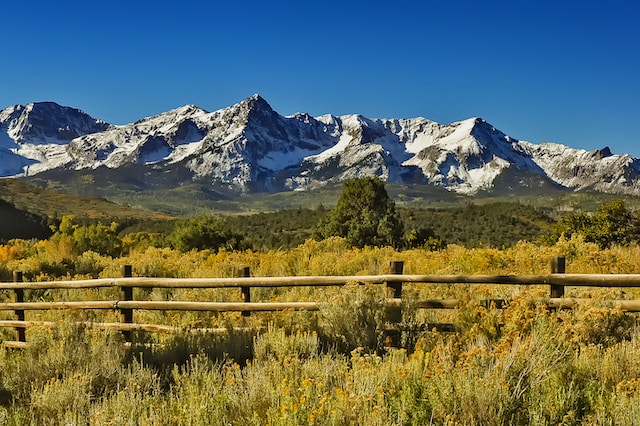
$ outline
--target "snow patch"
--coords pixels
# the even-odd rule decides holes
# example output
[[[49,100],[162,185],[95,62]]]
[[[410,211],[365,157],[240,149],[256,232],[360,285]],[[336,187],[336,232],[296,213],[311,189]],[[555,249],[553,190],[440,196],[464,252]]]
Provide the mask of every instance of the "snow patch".
[[[326,150],[319,154],[309,156],[304,158],[305,161],[314,162],[319,163],[324,162],[333,157],[341,154],[349,145],[353,139],[353,137],[347,134],[343,134],[339,139],[336,145]]]
[[[279,171],[289,167],[294,166],[300,163],[302,159],[307,158],[312,153],[308,150],[299,148],[289,152],[275,151],[268,152],[265,156],[258,160],[258,165],[263,168],[274,171]]]

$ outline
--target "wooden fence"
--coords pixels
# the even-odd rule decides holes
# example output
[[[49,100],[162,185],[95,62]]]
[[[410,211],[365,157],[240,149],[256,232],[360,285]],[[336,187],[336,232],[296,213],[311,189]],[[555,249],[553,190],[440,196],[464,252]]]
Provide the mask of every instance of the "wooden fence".
[[[120,313],[120,322],[104,323],[86,323],[87,326],[121,331],[130,343],[132,331],[173,332],[181,329],[161,324],[134,324],[134,310],[240,312],[247,317],[251,312],[292,310],[301,311],[316,311],[323,308],[320,302],[257,302],[251,300],[251,288],[312,286],[316,287],[343,286],[349,283],[378,284],[387,286],[388,297],[385,301],[388,323],[400,323],[402,319],[402,286],[415,283],[446,284],[541,285],[549,285],[549,298],[544,301],[552,308],[571,308],[583,300],[564,297],[565,286],[619,287],[640,287],[640,274],[565,274],[565,258],[552,258],[550,275],[403,275],[403,262],[391,262],[391,273],[380,275],[328,276],[251,277],[249,269],[245,267],[236,278],[161,278],[133,277],[131,266],[125,265],[122,269],[122,278],[40,282],[25,282],[22,273],[15,271],[13,283],[0,283],[0,290],[13,292],[13,301],[0,303],[0,311],[14,311],[14,320],[0,320],[0,327],[10,327],[15,329],[15,341],[3,341],[4,347],[24,347],[26,343],[26,328],[37,326],[56,327],[55,322],[33,321],[26,320],[25,312],[33,310],[112,310]],[[133,288],[198,289],[236,288],[240,290],[242,302],[207,302],[134,300]],[[117,288],[120,292],[119,300],[38,302],[25,301],[24,290],[94,289]],[[412,302],[413,307],[432,309],[453,309],[460,306],[460,301],[452,299],[434,299]],[[640,312],[640,300],[619,300],[611,303],[628,312]],[[392,343],[399,338],[392,333],[390,338]],[[500,306],[507,301],[491,301]],[[215,329],[205,329],[211,332],[220,331]]]

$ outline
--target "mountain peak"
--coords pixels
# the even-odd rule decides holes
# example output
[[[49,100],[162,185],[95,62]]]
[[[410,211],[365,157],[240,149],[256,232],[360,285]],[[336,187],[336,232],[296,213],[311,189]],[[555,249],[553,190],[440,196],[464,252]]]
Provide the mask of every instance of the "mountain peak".
[[[476,127],[485,127],[493,129],[495,129],[495,127],[482,117],[472,117],[464,121],[460,122],[466,124],[473,128]]]
[[[110,127],[108,123],[90,116],[79,109],[61,105],[50,101],[43,102],[33,102],[24,106],[18,105],[8,114],[0,116],[1,126],[6,127],[8,135],[18,143],[28,143],[41,144],[52,143],[56,144],[68,142],[77,137],[82,135],[104,131]]]
[[[465,127],[468,126],[469,132],[472,135],[482,140],[488,141],[486,140],[502,141],[510,143],[517,141],[501,131],[481,117],[474,117],[461,122]]]
[[[80,109],[62,105],[52,101],[42,101],[38,102],[32,102],[27,104],[24,108],[25,113],[36,114],[40,117],[40,114],[54,114],[59,117],[64,116],[85,116],[98,123],[106,123],[103,121],[92,117]]]
[[[249,98],[245,99],[242,103],[248,106],[249,110],[260,110],[267,111],[271,113],[275,112],[268,102],[262,97],[258,94],[255,94]]]
[[[252,123],[251,126],[267,127],[271,127],[274,120],[278,119],[280,116],[269,104],[266,100],[259,95],[256,94],[251,97],[244,100],[233,107],[243,118],[247,124]]]
[[[607,192],[640,194],[640,161],[627,156],[612,155],[608,147],[593,151],[577,150],[563,145],[533,144],[512,139],[479,116],[443,125],[422,118],[410,119],[373,120],[359,114],[313,117],[305,113],[283,118],[257,93],[233,105],[210,113],[191,104],[130,124],[114,127],[89,116],[78,109],[60,106],[54,102],[38,102],[6,108],[0,112],[0,176],[32,175],[49,170],[72,174],[82,170],[96,170],[122,180],[120,174],[132,180],[138,179],[134,173],[144,173],[144,182],[159,182],[172,188],[192,179],[219,189],[235,191],[283,191],[313,188],[359,176],[379,176],[390,182],[439,186],[451,191],[467,194],[493,190],[506,182],[513,191],[530,189],[541,182],[569,189],[588,188]],[[120,167],[137,166],[122,174]]]
[[[31,102],[26,105],[25,108],[30,111],[34,109],[35,108],[63,108],[76,109],[69,107],[65,107],[55,102],[51,101],[39,101],[37,102]]]
[[[593,151],[592,153],[595,160],[599,160],[613,155],[609,147],[605,146],[604,148]]]

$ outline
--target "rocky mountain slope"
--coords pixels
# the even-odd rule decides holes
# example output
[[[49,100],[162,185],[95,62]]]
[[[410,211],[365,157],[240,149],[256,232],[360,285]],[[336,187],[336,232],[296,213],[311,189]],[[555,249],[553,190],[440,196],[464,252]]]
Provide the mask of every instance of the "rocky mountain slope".
[[[371,119],[358,115],[312,117],[301,113],[286,117],[279,115],[261,96],[255,95],[233,106],[212,112],[190,105],[121,126],[114,126],[89,116],[78,110],[49,102],[10,107],[0,111],[0,176],[28,177],[40,174],[56,177],[92,173],[108,180],[117,176],[134,181],[138,189],[161,186],[169,188],[192,182],[232,193],[269,192],[312,189],[353,177],[375,175],[390,182],[435,185],[462,194],[504,191],[515,193],[556,188],[575,190],[587,189],[618,194],[640,194],[640,160],[627,155],[613,155],[607,147],[596,151],[586,151],[552,143],[534,144],[518,140],[506,135],[479,117],[449,124],[439,124],[424,118],[402,119]]]

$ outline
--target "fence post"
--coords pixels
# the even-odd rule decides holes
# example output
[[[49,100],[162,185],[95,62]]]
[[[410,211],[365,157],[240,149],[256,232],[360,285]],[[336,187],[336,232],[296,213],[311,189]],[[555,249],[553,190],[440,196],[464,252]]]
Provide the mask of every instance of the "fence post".
[[[133,301],[133,287],[123,286],[120,287],[121,293],[121,300],[126,301]],[[121,322],[128,324],[133,323],[133,309],[120,309],[121,315]],[[122,265],[121,274],[123,278],[132,278],[132,265]],[[129,330],[124,330],[122,333],[124,337],[126,342],[132,342],[132,332]]]
[[[388,306],[386,309],[386,315],[387,327],[385,339],[385,344],[390,347],[400,347],[401,339],[402,307]],[[387,282],[387,297],[395,299],[402,299],[402,282]],[[403,269],[404,263],[401,261],[392,261],[390,264],[391,273],[397,275],[403,274]]]
[[[16,327],[16,340],[19,342],[26,342],[26,331],[24,327]],[[14,291],[14,301],[17,303],[24,303],[24,289],[20,289],[16,288]],[[13,283],[19,283],[23,281],[23,273],[20,271],[13,271]],[[17,321],[25,321],[25,310],[14,310],[15,316]]]
[[[247,303],[251,302],[251,291],[250,293],[251,288],[248,286],[241,286],[241,294],[243,302]],[[250,277],[250,267],[244,267],[238,271],[238,277]],[[250,311],[242,311],[242,316],[250,316]]]
[[[551,274],[565,274],[566,261],[564,257],[553,257],[551,261]],[[563,285],[558,285],[550,284],[550,298],[560,298],[564,296],[564,290],[565,290]]]

